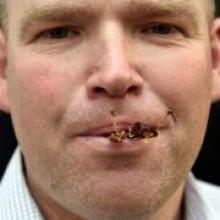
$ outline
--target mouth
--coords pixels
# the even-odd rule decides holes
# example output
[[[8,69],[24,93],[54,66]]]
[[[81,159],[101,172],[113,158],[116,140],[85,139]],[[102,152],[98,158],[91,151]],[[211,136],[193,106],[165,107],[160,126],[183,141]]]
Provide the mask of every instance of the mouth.
[[[168,111],[166,117],[159,117],[155,118],[149,117],[149,120],[144,122],[137,118],[134,121],[124,117],[122,121],[122,118],[118,113],[114,111],[110,111],[110,117],[107,123],[100,124],[99,126],[91,127],[87,130],[77,136],[83,137],[94,138],[99,138],[107,140],[113,143],[121,143],[127,139],[126,143],[129,143],[132,139],[136,141],[143,139],[156,139],[160,134],[164,130],[168,128],[169,124],[170,117],[167,117],[173,112],[172,110]]]
[[[119,125],[115,126],[105,129],[99,131],[94,133],[88,133],[81,135],[84,136],[101,137],[109,139],[111,142],[115,142],[120,143],[127,139],[147,139],[156,138],[159,134],[159,128],[156,126],[148,125],[138,122],[136,122],[136,123],[128,125]]]
[[[105,137],[109,138],[109,140],[115,142],[119,142],[119,143],[125,140],[126,139],[135,139],[154,138],[158,136],[158,128],[154,126],[151,126],[143,124],[139,122],[136,122],[135,124],[130,127],[126,129],[112,131],[112,132],[104,134]]]

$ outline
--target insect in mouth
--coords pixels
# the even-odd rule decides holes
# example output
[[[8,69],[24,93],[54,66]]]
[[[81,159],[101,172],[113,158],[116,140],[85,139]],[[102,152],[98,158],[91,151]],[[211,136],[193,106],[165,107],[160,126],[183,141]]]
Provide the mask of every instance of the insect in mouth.
[[[111,111],[111,115],[113,116],[112,121],[114,131],[109,133],[108,136],[108,137],[111,141],[120,143],[126,139],[131,139],[138,138],[142,139],[147,138],[154,138],[158,136],[158,129],[154,127],[145,125],[143,123],[137,122],[132,126],[130,128],[126,129],[119,130],[117,127],[117,124],[114,118],[115,115],[116,117],[116,113],[115,111]]]

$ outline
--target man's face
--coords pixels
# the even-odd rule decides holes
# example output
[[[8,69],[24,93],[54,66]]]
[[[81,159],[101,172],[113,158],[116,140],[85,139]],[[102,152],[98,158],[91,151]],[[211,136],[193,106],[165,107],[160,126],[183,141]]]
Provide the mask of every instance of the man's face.
[[[23,151],[29,181],[65,208],[80,215],[97,219],[102,214],[111,216],[124,214],[125,219],[132,218],[145,212],[151,213],[163,204],[180,186],[191,167],[200,149],[206,126],[212,92],[211,57],[205,1],[183,0],[167,0],[163,1],[147,0],[94,1],[84,0],[73,1],[53,0],[8,0],[7,71],[8,92],[10,108],[18,139]],[[119,128],[126,128],[137,122],[158,127],[159,135],[155,138],[126,140],[121,143],[114,143],[102,135],[113,130],[111,111],[115,111],[114,120]],[[170,108],[174,114],[169,114]]]

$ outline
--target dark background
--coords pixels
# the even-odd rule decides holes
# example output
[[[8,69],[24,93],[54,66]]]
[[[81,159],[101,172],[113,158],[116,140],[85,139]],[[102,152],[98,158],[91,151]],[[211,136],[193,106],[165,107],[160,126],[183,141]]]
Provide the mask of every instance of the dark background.
[[[214,183],[220,185],[220,168],[219,170],[220,164],[220,102],[212,104],[208,126],[202,149],[196,163],[193,168],[193,172],[197,177],[206,181]],[[7,163],[10,158],[13,151],[17,144],[14,134],[11,122],[10,115],[2,112],[0,112],[0,178],[3,173]],[[220,16],[220,0],[216,0],[217,8],[216,16]]]

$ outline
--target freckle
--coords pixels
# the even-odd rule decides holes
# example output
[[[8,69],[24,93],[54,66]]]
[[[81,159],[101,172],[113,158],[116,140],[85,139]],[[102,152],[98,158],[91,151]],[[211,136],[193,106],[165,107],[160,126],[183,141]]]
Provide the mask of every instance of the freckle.
[[[113,116],[117,116],[117,115],[116,111],[112,110],[111,109],[110,114]]]

